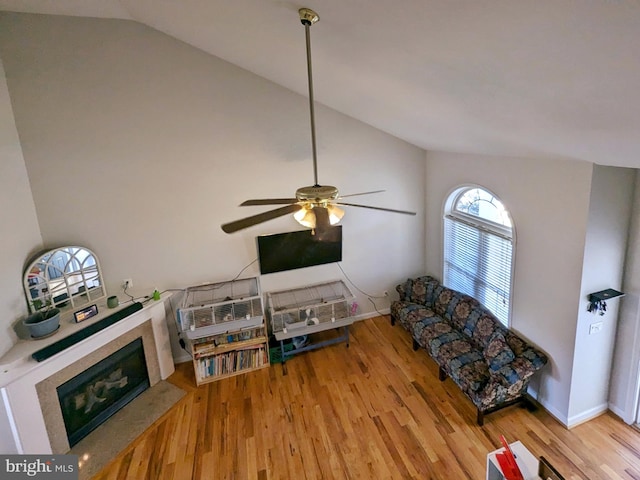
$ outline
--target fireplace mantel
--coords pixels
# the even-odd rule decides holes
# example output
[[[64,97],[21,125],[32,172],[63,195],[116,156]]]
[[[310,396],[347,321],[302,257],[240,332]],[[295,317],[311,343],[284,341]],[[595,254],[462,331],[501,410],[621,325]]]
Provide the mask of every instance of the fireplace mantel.
[[[41,362],[37,362],[31,358],[32,353],[103,318],[113,312],[105,305],[98,305],[101,314],[89,320],[84,324],[74,324],[72,318],[62,319],[59,332],[48,339],[19,341],[7,354],[0,359],[0,428],[4,431],[3,424],[9,429],[10,439],[5,446],[6,440],[2,441],[2,453],[41,454],[54,453],[47,431],[36,388],[37,384],[69,366],[83,359],[101,347],[115,340],[148,321],[151,323],[161,378],[166,379],[174,370],[166,319],[164,301],[170,296],[166,294],[158,301],[154,301],[131,315]]]

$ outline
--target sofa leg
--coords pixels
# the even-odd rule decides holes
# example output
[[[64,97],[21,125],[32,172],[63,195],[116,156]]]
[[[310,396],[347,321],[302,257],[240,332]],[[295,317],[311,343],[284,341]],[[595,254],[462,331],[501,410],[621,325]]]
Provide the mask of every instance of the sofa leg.
[[[526,394],[522,397],[521,401],[521,405],[522,407],[527,409],[529,412],[533,412],[537,410],[537,406],[533,400],[527,395]]]
[[[446,372],[445,371],[442,367],[439,367],[439,380],[442,381],[446,380],[447,376]]]
[[[392,314],[390,316],[390,320],[391,326],[394,326],[396,322],[396,320]]]
[[[521,397],[508,401],[482,411],[479,409],[477,409],[477,425],[482,426],[484,422],[484,416],[515,404],[519,404],[521,406],[534,409],[529,411],[535,410],[535,403],[525,395]]]
[[[479,426],[483,426],[484,422],[484,414],[479,408],[477,411],[477,425]]]
[[[413,338],[413,342],[412,346],[414,351],[417,351],[420,347],[419,343],[414,339]]]

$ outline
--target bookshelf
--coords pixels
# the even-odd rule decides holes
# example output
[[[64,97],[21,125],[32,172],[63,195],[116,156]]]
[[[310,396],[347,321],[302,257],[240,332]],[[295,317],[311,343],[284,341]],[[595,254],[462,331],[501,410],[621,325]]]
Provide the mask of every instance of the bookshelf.
[[[178,328],[185,334],[192,356],[197,386],[207,383],[269,366],[268,337],[264,320],[262,301],[258,278],[251,278],[194,286],[187,289],[181,306],[177,309]]]
[[[197,386],[204,384],[269,366],[268,347],[268,340],[264,324],[258,326],[194,339],[190,341]]]

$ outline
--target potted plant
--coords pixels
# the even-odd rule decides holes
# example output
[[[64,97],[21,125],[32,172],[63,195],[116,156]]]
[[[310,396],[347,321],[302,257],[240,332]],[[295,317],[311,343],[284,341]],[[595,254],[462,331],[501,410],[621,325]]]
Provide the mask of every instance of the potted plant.
[[[34,307],[37,311],[27,317],[23,322],[23,323],[28,330],[32,338],[38,338],[47,336],[53,334],[59,328],[60,320],[60,309],[53,307],[48,301],[44,306],[42,300],[34,300],[32,303]]]

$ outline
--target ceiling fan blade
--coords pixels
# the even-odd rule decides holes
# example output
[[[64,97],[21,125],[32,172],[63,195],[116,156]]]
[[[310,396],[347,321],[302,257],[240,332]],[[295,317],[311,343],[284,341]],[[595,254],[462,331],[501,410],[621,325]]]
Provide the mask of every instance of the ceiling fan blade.
[[[286,206],[241,219],[221,225],[221,229],[226,233],[232,233],[285,215],[296,212],[302,208],[302,206],[298,204],[291,204]]]
[[[385,190],[377,190],[375,191],[364,192],[358,193],[345,195],[341,195],[339,198],[339,199],[356,196],[372,194],[385,192]]]
[[[357,204],[348,203],[340,202],[334,202],[335,205],[340,205],[357,207],[385,211],[396,213],[411,215],[416,215],[416,212],[406,211],[387,208],[370,206]]]
[[[295,203],[299,200],[296,198],[257,198],[259,199],[246,200],[239,205],[242,207],[246,207],[254,205],[287,205],[291,203]]]

